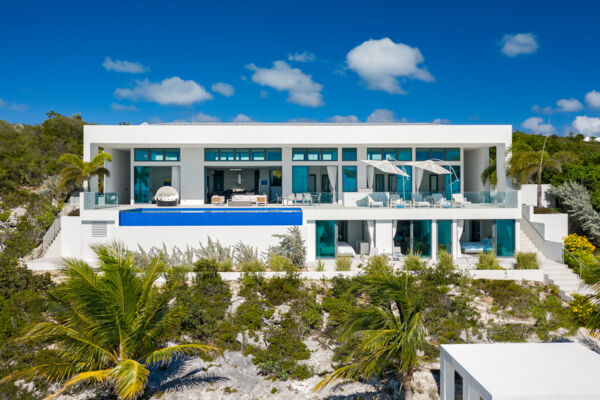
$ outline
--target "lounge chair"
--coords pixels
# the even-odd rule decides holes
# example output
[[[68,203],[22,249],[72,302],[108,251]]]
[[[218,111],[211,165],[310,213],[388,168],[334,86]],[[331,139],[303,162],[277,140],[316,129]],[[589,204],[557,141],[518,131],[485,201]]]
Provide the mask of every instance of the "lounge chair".
[[[296,201],[296,197],[295,194],[291,193],[292,194],[289,194],[285,197],[284,202],[285,205],[295,205]]]
[[[402,198],[398,195],[391,195],[390,197],[389,206],[393,208],[404,208],[409,206],[409,204]]]
[[[368,205],[370,208],[377,207],[384,207],[384,205],[383,201],[374,201],[370,195],[367,196]]]
[[[303,204],[305,204],[312,205],[313,199],[311,193],[303,193]]]
[[[457,193],[452,195],[452,202],[455,207],[465,207],[472,204],[471,203],[471,202],[464,199],[463,195],[461,193]]]
[[[304,204],[304,194],[302,193],[296,193],[295,196],[295,203],[298,204]]]
[[[424,200],[422,194],[418,193],[415,193],[413,196],[413,205],[416,207],[429,207],[431,206],[430,202]]]
[[[211,198],[211,203],[212,205],[216,205],[223,206],[225,203],[225,196],[223,196],[213,195]]]
[[[442,194],[438,193],[434,193],[433,195],[432,193],[432,198],[434,207],[448,208],[451,207],[451,202],[447,201],[443,196]]]

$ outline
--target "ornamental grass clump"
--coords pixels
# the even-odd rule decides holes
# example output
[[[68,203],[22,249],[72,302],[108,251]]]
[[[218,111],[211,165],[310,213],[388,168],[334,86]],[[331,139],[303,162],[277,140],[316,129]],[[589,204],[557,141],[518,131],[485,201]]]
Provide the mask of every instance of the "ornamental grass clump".
[[[352,258],[349,256],[339,256],[336,260],[336,271],[350,271],[352,262]]]
[[[536,252],[518,252],[516,256],[517,263],[516,265],[516,269],[539,269],[539,264]]]
[[[478,270],[496,270],[503,269],[499,265],[496,257],[491,251],[486,251],[478,255],[479,257],[477,267]]]
[[[412,253],[408,255],[407,255],[404,260],[404,269],[408,271],[420,271],[424,270],[425,266],[423,261],[421,260],[420,255],[421,254],[416,254]]]

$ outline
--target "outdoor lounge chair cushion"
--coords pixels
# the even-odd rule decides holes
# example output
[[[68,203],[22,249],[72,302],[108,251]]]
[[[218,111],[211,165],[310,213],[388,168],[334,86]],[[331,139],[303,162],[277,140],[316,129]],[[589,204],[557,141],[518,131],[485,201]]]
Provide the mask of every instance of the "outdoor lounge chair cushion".
[[[179,196],[177,191],[173,187],[169,186],[163,186],[157,190],[155,197],[158,206],[174,206],[178,204],[179,200]]]

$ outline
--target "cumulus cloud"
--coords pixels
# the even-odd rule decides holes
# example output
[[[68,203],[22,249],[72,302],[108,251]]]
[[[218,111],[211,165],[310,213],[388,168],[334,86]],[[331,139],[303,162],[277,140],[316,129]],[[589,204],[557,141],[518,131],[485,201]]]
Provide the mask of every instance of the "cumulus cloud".
[[[591,90],[593,91],[587,93],[584,98],[585,101],[588,106],[592,108],[600,108],[600,92],[595,91],[597,90]]]
[[[337,123],[356,123],[360,122],[356,115],[351,115],[344,116],[340,115],[336,115],[327,119],[328,122]]]
[[[388,109],[376,109],[368,116],[366,122],[371,123],[387,123],[406,122],[406,118],[398,119],[396,118],[394,112]]]
[[[244,114],[240,113],[232,119],[232,122],[253,122],[253,120],[251,118]]]
[[[125,105],[117,103],[112,103],[111,105],[111,109],[115,111],[137,111],[138,109],[136,106],[132,105]]]
[[[120,72],[131,73],[142,73],[146,72],[149,68],[137,62],[133,62],[122,60],[113,60],[108,56],[103,60],[102,66],[108,71]]]
[[[561,99],[556,102],[557,106],[560,111],[569,112],[575,112],[579,111],[583,108],[583,104],[578,100],[574,98],[569,98],[571,99]]]
[[[288,54],[288,59],[289,61],[302,62],[311,62],[315,60],[315,55],[309,52],[305,51],[301,53]]]
[[[284,61],[279,60],[274,62],[272,68],[260,68],[253,64],[246,65],[248,69],[254,72],[251,77],[252,81],[261,85],[271,87],[279,91],[288,91],[289,95],[287,101],[293,103],[304,106],[313,107],[317,107],[324,104],[321,93],[323,86],[313,81],[311,76],[304,73],[299,68],[293,68]]]
[[[395,43],[387,37],[379,40],[370,39],[349,51],[346,57],[348,68],[356,72],[367,84],[370,89],[383,91],[394,94],[400,94],[405,93],[398,81],[398,77],[411,78],[429,82],[435,80],[426,68],[418,66],[425,60],[418,48],[399,43]]]
[[[543,108],[536,104],[537,105],[532,106],[531,109],[534,112],[544,114],[548,114],[552,113],[553,110],[551,106],[543,107]]]
[[[577,132],[586,135],[597,135],[600,131],[600,118],[594,117],[581,116],[577,116],[572,124],[573,129]]]
[[[536,51],[539,47],[538,43],[535,36],[531,33],[520,33],[516,34],[505,34],[501,42],[502,44],[501,52],[508,57],[515,57],[522,54],[530,54]]]
[[[212,91],[220,94],[226,97],[230,97],[234,95],[234,91],[235,91],[233,86],[229,84],[221,82],[220,82],[213,84],[211,87]]]
[[[449,124],[452,122],[449,119],[445,118],[437,118],[432,121],[433,124]]]
[[[133,88],[119,88],[115,90],[115,96],[119,98],[125,98],[137,101],[142,100],[154,102],[164,105],[190,105],[194,103],[212,99],[213,97],[204,87],[192,80],[183,80],[176,76],[164,80],[160,82],[151,82],[147,79],[142,81],[136,80]]]
[[[522,128],[536,134],[552,134],[556,132],[556,129],[549,123],[544,123],[543,119],[539,117],[530,117],[525,120],[521,125]]]
[[[180,119],[173,122],[174,123],[211,123],[220,122],[220,119],[218,117],[206,114],[202,112],[198,112],[190,117],[191,118],[184,119]]]

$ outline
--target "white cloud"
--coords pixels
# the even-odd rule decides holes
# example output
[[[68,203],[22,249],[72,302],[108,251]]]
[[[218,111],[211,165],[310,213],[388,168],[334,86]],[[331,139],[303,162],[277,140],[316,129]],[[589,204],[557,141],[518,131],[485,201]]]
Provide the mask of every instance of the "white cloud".
[[[304,106],[313,107],[317,107],[324,104],[321,93],[323,86],[313,81],[311,76],[304,73],[299,69],[290,67],[285,61],[274,61],[272,68],[260,68],[253,64],[247,65],[247,68],[254,72],[251,77],[252,81],[261,85],[268,86],[280,91],[288,91],[289,95],[287,101],[293,103]]]
[[[530,131],[536,134],[552,134],[556,132],[556,129],[549,123],[544,123],[543,119],[539,117],[530,117],[524,121],[521,125],[522,128]]]
[[[241,113],[232,119],[232,122],[253,122],[253,120],[249,117],[244,114]]]
[[[229,84],[221,82],[220,82],[213,84],[211,87],[212,91],[220,94],[226,97],[230,97],[234,95],[234,91],[235,91],[233,86]]]
[[[218,117],[206,114],[202,112],[198,112],[190,117],[190,118],[185,119],[181,119],[173,121],[173,123],[213,123],[220,122],[220,119]]]
[[[136,80],[134,88],[119,88],[115,90],[115,95],[119,98],[126,98],[134,100],[143,100],[155,102],[164,105],[174,104],[177,105],[190,105],[194,103],[212,99],[213,97],[204,87],[192,80],[183,80],[176,76],[164,80],[161,82],[151,82],[147,79],[142,81]]]
[[[396,118],[394,112],[390,110],[386,109],[376,109],[368,116],[366,122],[371,123],[389,123],[406,122],[406,118],[398,119]]]
[[[560,111],[569,112],[575,112],[579,111],[583,108],[583,104],[578,100],[574,98],[569,98],[571,99],[561,99],[556,102],[557,105]]]
[[[260,98],[263,99],[268,97],[268,92],[265,90],[261,90],[260,93]]]
[[[449,124],[452,122],[449,119],[445,118],[437,118],[432,121],[433,124]]]
[[[592,108],[600,108],[600,92],[595,91],[597,90],[591,90],[593,91],[587,93],[584,98],[587,105]]]
[[[397,78],[402,77],[411,78],[431,82],[435,78],[423,67],[418,67],[425,59],[418,48],[399,43],[395,43],[387,37],[379,40],[368,40],[348,52],[346,59],[349,68],[353,70],[363,79],[367,82],[369,88],[375,90],[382,90],[392,94],[405,93],[399,83]]]
[[[111,105],[111,109],[115,111],[137,111],[138,109],[136,106],[132,105],[125,105],[117,103],[112,103]]]
[[[288,59],[289,61],[302,62],[311,62],[315,60],[315,55],[309,52],[305,51],[301,53],[288,54]]]
[[[585,135],[595,135],[600,133],[600,118],[594,117],[581,116],[577,116],[573,122],[572,126],[574,130]]]
[[[337,123],[356,123],[360,122],[356,115],[351,115],[343,116],[341,115],[336,115],[329,118],[328,117],[328,122]]]
[[[553,112],[553,111],[552,107],[548,106],[543,108],[536,104],[537,105],[532,106],[531,109],[534,112],[544,114],[549,114]]]
[[[132,62],[121,60],[113,60],[108,56],[103,60],[102,66],[108,71],[120,72],[131,73],[141,73],[146,72],[149,68],[144,66],[137,62]]]
[[[502,44],[501,52],[505,55],[509,57],[515,57],[521,54],[530,54],[536,51],[539,47],[535,36],[531,33],[520,33],[516,34],[505,34],[501,42]]]

